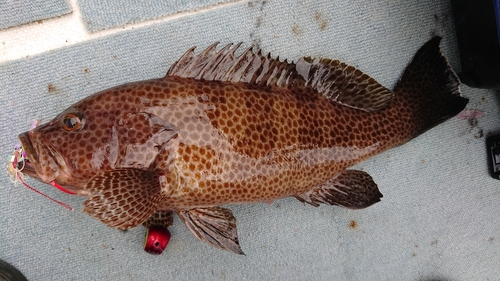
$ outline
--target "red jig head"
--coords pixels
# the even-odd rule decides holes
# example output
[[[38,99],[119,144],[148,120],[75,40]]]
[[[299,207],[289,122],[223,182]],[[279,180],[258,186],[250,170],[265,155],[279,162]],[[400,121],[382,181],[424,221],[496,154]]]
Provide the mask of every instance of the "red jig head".
[[[166,227],[159,225],[151,225],[148,229],[145,234],[144,245],[144,250],[151,254],[158,255],[162,253],[168,244],[171,237],[171,233]]]

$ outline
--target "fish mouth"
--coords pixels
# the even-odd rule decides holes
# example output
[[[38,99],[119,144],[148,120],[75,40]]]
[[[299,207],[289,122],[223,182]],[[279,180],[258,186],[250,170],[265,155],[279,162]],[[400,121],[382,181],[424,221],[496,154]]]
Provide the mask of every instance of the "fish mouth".
[[[22,172],[29,176],[42,181],[42,182],[49,183],[55,180],[64,172],[62,167],[65,167],[65,162],[59,154],[41,139],[39,134],[33,133],[32,130],[19,135],[18,137],[21,143],[23,149],[26,154],[25,161],[18,163],[18,168],[22,168]]]
[[[35,179],[52,185],[63,192],[70,194],[79,194],[80,188],[72,182],[71,172],[65,160],[56,149],[53,148],[43,140],[43,137],[37,132],[31,131],[27,131],[18,136],[25,154],[26,154],[23,161],[17,163],[16,168],[21,172]]]
[[[26,132],[19,135],[18,137],[24,150],[26,154],[26,158],[21,162],[17,162],[17,168],[30,177],[41,180],[35,168],[38,164],[38,158],[27,132]]]

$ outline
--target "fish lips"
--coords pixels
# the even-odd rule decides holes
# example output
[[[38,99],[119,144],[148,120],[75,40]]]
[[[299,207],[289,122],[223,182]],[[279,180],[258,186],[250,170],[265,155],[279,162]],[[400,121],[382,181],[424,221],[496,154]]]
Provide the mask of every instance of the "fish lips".
[[[23,165],[22,172],[30,177],[36,178],[39,179],[39,177],[35,170],[34,165],[37,165],[38,161],[37,154],[35,153],[28,135],[28,132],[24,132],[18,136],[24,151],[28,160],[25,159]]]
[[[63,160],[56,156],[56,152],[52,149],[40,139],[40,135],[32,131],[21,133],[18,137],[26,154],[27,161],[25,161],[22,172],[27,174],[29,176],[48,183],[56,179],[60,172],[60,165],[58,162]]]

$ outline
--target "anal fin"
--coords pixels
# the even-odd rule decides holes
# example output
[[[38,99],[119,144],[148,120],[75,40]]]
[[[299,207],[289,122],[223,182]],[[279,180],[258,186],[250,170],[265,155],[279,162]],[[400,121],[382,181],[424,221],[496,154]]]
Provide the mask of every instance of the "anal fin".
[[[123,169],[107,171],[95,176],[86,184],[85,189],[90,195],[88,200],[84,202],[84,212],[97,219],[109,226],[122,230],[134,227],[144,222],[154,214],[160,200],[160,187],[157,175],[150,171],[129,168]]]
[[[179,216],[191,232],[199,239],[210,244],[215,247],[238,254],[244,254],[239,245],[236,226],[236,220],[229,209],[218,207],[208,207],[206,208],[199,208],[178,212]]]
[[[303,194],[297,195],[295,197],[302,202],[305,202],[314,206],[318,207],[320,203],[331,205],[336,205],[346,207],[346,208],[357,209],[365,208],[379,201],[383,196],[379,191],[377,186],[370,175],[364,171],[354,170],[344,170],[331,179]]]

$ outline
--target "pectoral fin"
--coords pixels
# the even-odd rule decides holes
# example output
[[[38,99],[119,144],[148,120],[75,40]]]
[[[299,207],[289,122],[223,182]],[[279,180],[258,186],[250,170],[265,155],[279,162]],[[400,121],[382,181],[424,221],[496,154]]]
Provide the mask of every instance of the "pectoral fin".
[[[142,223],[152,216],[155,212],[160,198],[160,187],[157,175],[153,172],[136,169],[121,169],[119,170],[107,171],[93,177],[85,186],[85,190],[89,192],[90,196],[88,200],[84,202],[84,212],[97,219],[109,226],[119,229],[126,229],[134,227]]]
[[[377,186],[370,175],[364,171],[352,170],[345,170],[334,177],[328,180],[324,183],[303,194],[294,196],[299,200],[310,204],[317,207],[321,203],[331,205],[336,205],[354,209],[358,209],[365,208],[379,201],[383,196],[379,191]]]
[[[207,208],[198,208],[179,212],[179,216],[188,228],[197,238],[218,248],[238,254],[244,254],[239,245],[236,226],[236,220],[229,209],[218,207],[211,207]]]

